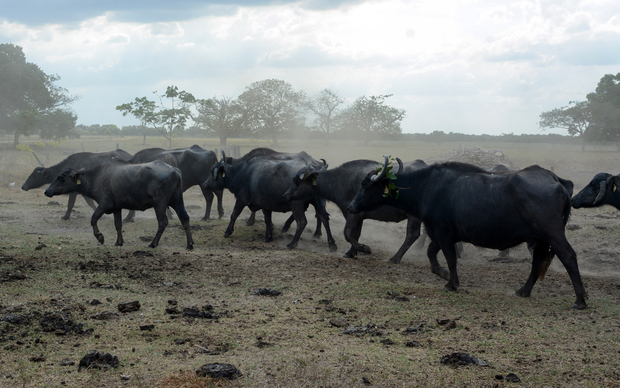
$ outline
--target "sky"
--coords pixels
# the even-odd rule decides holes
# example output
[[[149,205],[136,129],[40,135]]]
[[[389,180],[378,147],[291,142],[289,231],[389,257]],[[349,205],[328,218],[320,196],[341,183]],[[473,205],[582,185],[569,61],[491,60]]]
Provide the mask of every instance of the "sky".
[[[404,133],[454,132],[476,134],[566,133],[559,129],[542,132],[538,124],[540,113],[585,99],[605,74],[620,74],[620,1],[616,0],[500,0],[382,0],[303,0],[299,1],[237,0],[178,1],[5,0],[0,15],[0,42],[21,45],[28,61],[36,64],[46,73],[62,77],[56,84],[81,98],[71,105],[81,124],[139,125],[138,119],[123,115],[114,108],[142,96],[154,100],[173,84],[199,98],[238,97],[251,83],[267,79],[280,79],[311,97],[328,87],[349,104],[361,96],[392,95],[385,103],[407,111],[401,126]]]

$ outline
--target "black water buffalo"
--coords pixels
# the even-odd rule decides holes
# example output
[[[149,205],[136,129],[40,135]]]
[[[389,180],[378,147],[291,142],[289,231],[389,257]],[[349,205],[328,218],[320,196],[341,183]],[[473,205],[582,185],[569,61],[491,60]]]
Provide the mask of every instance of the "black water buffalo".
[[[131,158],[130,154],[123,150],[117,149],[118,150],[108,152],[100,153],[82,152],[71,155],[59,163],[48,168],[42,167],[36,167],[24,183],[21,188],[25,191],[43,186],[43,185],[52,183],[55,178],[63,171],[67,168],[79,169],[82,168],[91,168],[102,163],[109,161],[116,157],[127,159]],[[66,212],[62,219],[69,220],[78,192],[70,193]],[[83,196],[89,206],[94,209],[97,207],[90,197]]]
[[[373,210],[383,205],[395,206],[420,219],[425,225],[431,241],[428,250],[429,259],[433,261],[441,248],[448,264],[449,276],[446,289],[456,291],[459,285],[455,243],[461,241],[468,242],[478,246],[502,250],[526,241],[533,253],[531,273],[523,287],[516,291],[516,295],[528,297],[538,277],[543,278],[554,255],[558,256],[565,267],[572,281],[576,295],[575,309],[586,308],[586,294],[579,272],[576,255],[565,236],[565,227],[570,214],[570,199],[573,188],[572,182],[558,177],[552,172],[537,166],[532,166],[518,171],[499,174],[492,174],[476,166],[455,162],[432,165],[416,171],[396,173],[396,179],[392,180],[385,176],[388,165],[388,157],[380,173],[369,174],[362,183],[361,187],[348,208],[351,213]],[[391,183],[397,188],[384,194]],[[433,272],[441,274],[446,270]]]
[[[208,220],[210,217],[214,194],[217,198],[218,202],[217,206],[219,219],[223,216],[224,212],[222,205],[222,191],[205,189],[200,186],[207,178],[211,168],[217,161],[217,157],[213,151],[206,150],[197,145],[194,145],[188,148],[184,148],[169,150],[158,148],[143,149],[126,161],[133,164],[147,163],[156,160],[161,160],[172,166],[176,167],[182,172],[183,192],[195,185],[199,185],[201,189],[206,202],[206,209],[202,220]],[[127,216],[123,222],[128,222],[133,220],[135,212],[131,211]]]
[[[346,220],[344,231],[345,240],[351,244],[350,250],[345,253],[344,257],[354,257],[358,251],[365,253],[371,253],[371,248],[358,242],[361,232],[364,219],[372,219],[387,222],[399,222],[407,219],[407,231],[405,240],[399,250],[389,261],[393,263],[399,263],[406,252],[420,234],[420,221],[416,218],[408,215],[402,210],[389,206],[383,206],[374,210],[352,214],[347,209],[348,205],[355,196],[364,177],[370,172],[375,170],[377,162],[369,160],[353,160],[345,163],[334,169],[328,170],[326,165],[318,167],[311,165],[302,168],[295,174],[292,184],[285,194],[285,200],[298,199],[309,199],[316,196],[333,202],[338,206]],[[421,159],[404,164],[406,170],[415,170],[428,166]]]
[[[189,224],[189,217],[184,207],[181,172],[176,168],[159,160],[142,164],[130,164],[122,160],[116,160],[108,163],[98,165],[88,169],[75,170],[70,168],[64,170],[52,183],[44,193],[49,197],[55,195],[76,192],[94,199],[99,204],[92,215],[91,222],[94,235],[100,243],[104,244],[104,238],[97,226],[97,221],[104,213],[108,214],[113,213],[117,237],[115,245],[123,246],[121,209],[139,210],[143,211],[149,208],[154,208],[158,222],[158,230],[149,247],[156,247],[168,223],[166,213],[167,207],[172,207],[178,215],[186,234],[187,240],[187,249],[193,249],[193,242]]]
[[[616,176],[606,173],[600,173],[595,175],[589,184],[573,197],[571,201],[572,207],[577,209],[583,207],[598,207],[604,205],[610,205],[620,210],[620,191],[616,190],[620,176],[616,175]]]
[[[299,157],[299,154],[293,153],[284,153],[273,150],[273,149],[261,147],[262,148],[255,148],[240,158],[235,159],[231,157],[227,157],[224,150],[222,149],[223,160],[225,163],[233,165],[241,163],[253,158],[258,157],[267,156],[275,160],[291,160]],[[294,216],[292,214],[285,222],[284,226],[282,227],[281,232],[283,233],[289,230],[291,225],[294,220]],[[321,229],[321,221],[317,218],[317,225],[313,236],[319,238],[322,234]],[[247,227],[255,224],[255,211],[251,211],[251,215],[246,222]]]
[[[265,241],[271,241],[273,237],[273,224],[271,220],[271,213],[292,211],[297,227],[293,240],[286,246],[290,248],[295,248],[307,223],[304,212],[310,203],[315,207],[319,219],[325,226],[330,249],[335,250],[337,247],[329,229],[328,215],[321,201],[316,198],[286,202],[283,197],[294,175],[301,167],[311,163],[317,164],[322,163],[313,159],[305,152],[293,155],[265,155],[250,157],[235,164],[226,163],[226,157],[213,166],[209,177],[202,186],[214,190],[227,188],[235,195],[236,201],[229,224],[224,234],[226,238],[233,233],[235,221],[241,212],[246,206],[252,211],[262,210],[265,218],[266,228]]]

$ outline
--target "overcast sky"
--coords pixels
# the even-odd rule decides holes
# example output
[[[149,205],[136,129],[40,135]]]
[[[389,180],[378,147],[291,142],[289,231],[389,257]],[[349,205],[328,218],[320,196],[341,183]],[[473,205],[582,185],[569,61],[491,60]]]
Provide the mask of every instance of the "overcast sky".
[[[407,110],[401,126],[406,133],[429,133],[435,130],[473,134],[541,133],[538,124],[540,112],[567,105],[569,101],[584,100],[587,93],[592,92],[603,75],[620,73],[620,0],[494,1],[490,0],[358,1],[265,1],[165,1],[5,0],[0,15],[0,42],[21,45],[28,61],[38,64],[45,73],[60,75],[59,85],[82,97],[73,106],[80,124],[138,125],[138,121],[115,110],[115,106],[145,96],[155,101],[154,90],[163,93],[168,85],[175,85],[201,99],[216,96],[238,97],[252,82],[273,78],[283,80],[311,96],[326,88],[335,91],[349,103],[364,95],[394,94],[386,103]]]

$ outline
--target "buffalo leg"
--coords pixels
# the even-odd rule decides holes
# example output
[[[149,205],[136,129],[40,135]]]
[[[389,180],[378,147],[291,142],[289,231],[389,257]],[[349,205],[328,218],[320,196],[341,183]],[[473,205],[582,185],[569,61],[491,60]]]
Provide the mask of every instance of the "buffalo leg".
[[[297,201],[290,202],[291,209],[297,225],[296,231],[292,241],[286,246],[289,248],[296,248],[301,235],[307,224],[307,220],[305,214],[305,205]]]
[[[539,277],[543,276],[540,271],[541,265],[544,266],[544,273],[554,255],[549,249],[549,245],[541,242],[538,242],[530,246],[533,259],[532,260],[531,272],[526,282],[519,290],[515,291],[515,295],[523,297],[529,297],[533,288]]]
[[[351,247],[349,251],[345,253],[344,257],[355,257],[358,251],[364,253],[368,254],[372,253],[371,249],[367,246],[358,242],[360,237],[363,224],[363,218],[358,214],[349,214],[346,218],[346,222],[344,232],[344,236],[347,242],[351,243]]]
[[[583,285],[578,266],[576,253],[575,252],[563,234],[557,242],[553,241],[551,243],[551,249],[558,257],[566,269],[571,279],[575,291],[576,297],[575,303],[572,307],[576,309],[584,309],[588,306],[585,301],[587,294]]]
[[[123,221],[123,223],[134,222],[135,214],[135,210],[130,210],[129,212]]]
[[[93,211],[97,208],[97,206],[93,199],[87,196],[83,196],[84,199],[86,203],[90,206]]]
[[[255,213],[257,212],[252,211],[250,216],[246,221],[246,226],[253,226],[255,223]]]
[[[272,212],[269,210],[263,209],[262,211],[263,213],[266,226],[265,236],[264,240],[265,242],[269,242],[273,240],[273,231]]]
[[[317,219],[317,229],[320,233],[320,223],[324,225],[327,237],[328,244],[330,251],[337,251],[337,245],[333,237],[329,223],[329,214],[325,208],[325,201],[319,201],[315,201],[314,205]],[[315,231],[314,237],[320,237],[321,233],[317,234]]]
[[[202,219],[203,220],[209,220],[214,196],[213,192],[210,190],[206,190],[201,188],[206,204],[206,208],[205,213]]]
[[[157,247],[159,243],[161,237],[168,224],[168,219],[167,214],[168,208],[165,204],[161,205],[162,204],[157,204],[154,208],[158,222],[158,229],[156,234],[151,243],[148,247],[153,248]]]
[[[224,211],[222,203],[223,203],[223,191],[221,190],[215,190],[214,193],[217,199],[217,205],[218,215],[218,219],[221,219],[224,215]]]
[[[447,262],[448,266],[449,274],[449,278],[448,283],[444,286],[446,290],[451,291],[457,291],[459,286],[459,282],[457,268],[457,261],[458,255],[455,242],[447,239],[442,239],[439,244]]]
[[[441,250],[439,244],[431,240],[431,242],[428,247],[427,254],[431,267],[431,272],[445,280],[450,280],[450,274],[448,270],[438,264],[437,255],[440,250]]]
[[[73,193],[69,193],[69,197],[67,206],[67,210],[64,216],[61,217],[62,220],[69,220],[70,218],[71,212],[74,206],[78,193],[76,192],[71,192]]]
[[[121,246],[125,243],[124,242],[122,235],[122,218],[121,209],[119,209],[114,211],[114,222],[117,233],[117,242],[116,240],[115,246]]]
[[[187,243],[186,248],[188,250],[192,250],[194,242],[192,236],[189,222],[190,218],[184,206],[182,194],[180,194],[173,199],[172,203],[174,203],[173,207],[181,223],[186,234]]]
[[[421,221],[413,217],[409,217],[407,223],[407,227],[406,236],[405,240],[397,252],[389,261],[397,265],[401,260],[403,256],[420,235]]]
[[[229,224],[224,234],[224,237],[228,237],[233,233],[234,229],[235,222],[245,206],[245,204],[243,204],[238,200],[236,200],[234,208],[232,214],[231,212],[230,220]],[[254,215],[254,212],[252,212],[252,215]]]
[[[295,219],[293,215],[291,215],[285,222],[282,228],[281,229],[281,233],[285,233],[289,230],[292,223]]]
[[[94,235],[100,243],[100,244],[104,244],[104,238],[103,234],[99,231],[97,223],[99,219],[105,212],[102,208],[98,207],[97,208],[94,212],[91,218],[91,225],[93,229],[93,233]]]

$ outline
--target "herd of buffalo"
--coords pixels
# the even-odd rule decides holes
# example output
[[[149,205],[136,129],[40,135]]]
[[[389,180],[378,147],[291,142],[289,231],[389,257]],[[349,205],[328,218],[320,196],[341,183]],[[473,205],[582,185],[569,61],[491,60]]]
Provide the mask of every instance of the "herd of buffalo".
[[[273,234],[272,212],[293,212],[282,229],[287,230],[294,220],[297,226],[293,239],[287,246],[294,249],[307,223],[305,212],[310,204],[315,208],[317,220],[316,236],[324,227],[330,250],[337,250],[329,225],[329,215],[324,207],[327,200],[336,203],[346,220],[343,236],[351,246],[344,257],[353,257],[359,252],[370,253],[370,248],[358,242],[364,218],[392,222],[407,220],[405,241],[390,261],[397,264],[420,234],[422,222],[431,241],[427,253],[433,273],[447,280],[446,289],[456,291],[459,285],[457,270],[458,243],[467,242],[482,247],[503,250],[525,242],[533,258],[529,278],[515,294],[528,297],[536,281],[543,278],[553,258],[556,254],[569,274],[576,294],[575,309],[586,309],[586,294],[579,271],[576,254],[564,235],[571,208],[592,207],[608,204],[620,209],[620,195],[617,191],[618,177],[604,173],[597,174],[583,190],[573,197],[573,184],[536,165],[515,172],[502,166],[488,170],[469,164],[450,162],[428,165],[420,160],[405,162],[385,156],[383,165],[371,160],[353,160],[331,170],[324,159],[316,160],[306,153],[280,153],[267,148],[257,148],[240,158],[223,157],[218,161],[215,153],[195,145],[188,148],[169,150],[158,148],[145,149],[133,155],[121,150],[103,153],[78,152],[52,167],[37,167],[22,186],[24,191],[50,184],[44,195],[69,194],[68,209],[62,219],[69,219],[77,194],[81,194],[94,210],[91,220],[94,235],[102,245],[105,239],[96,224],[103,214],[113,214],[117,237],[115,245],[123,245],[122,224],[133,219],[135,210],[154,208],[159,228],[149,247],[156,247],[168,223],[168,207],[174,209],[186,233],[188,250],[194,247],[182,193],[191,186],[199,185],[206,200],[205,220],[209,220],[214,196],[218,199],[217,207],[219,219],[224,215],[222,204],[223,189],[228,189],[237,198],[224,236],[229,237],[234,231],[235,221],[246,206],[253,212],[247,224],[254,223],[255,211],[262,210],[266,226],[265,241],[271,241]],[[449,269],[439,266],[437,255],[442,250]],[[125,219],[121,217],[121,209],[131,210]]]

